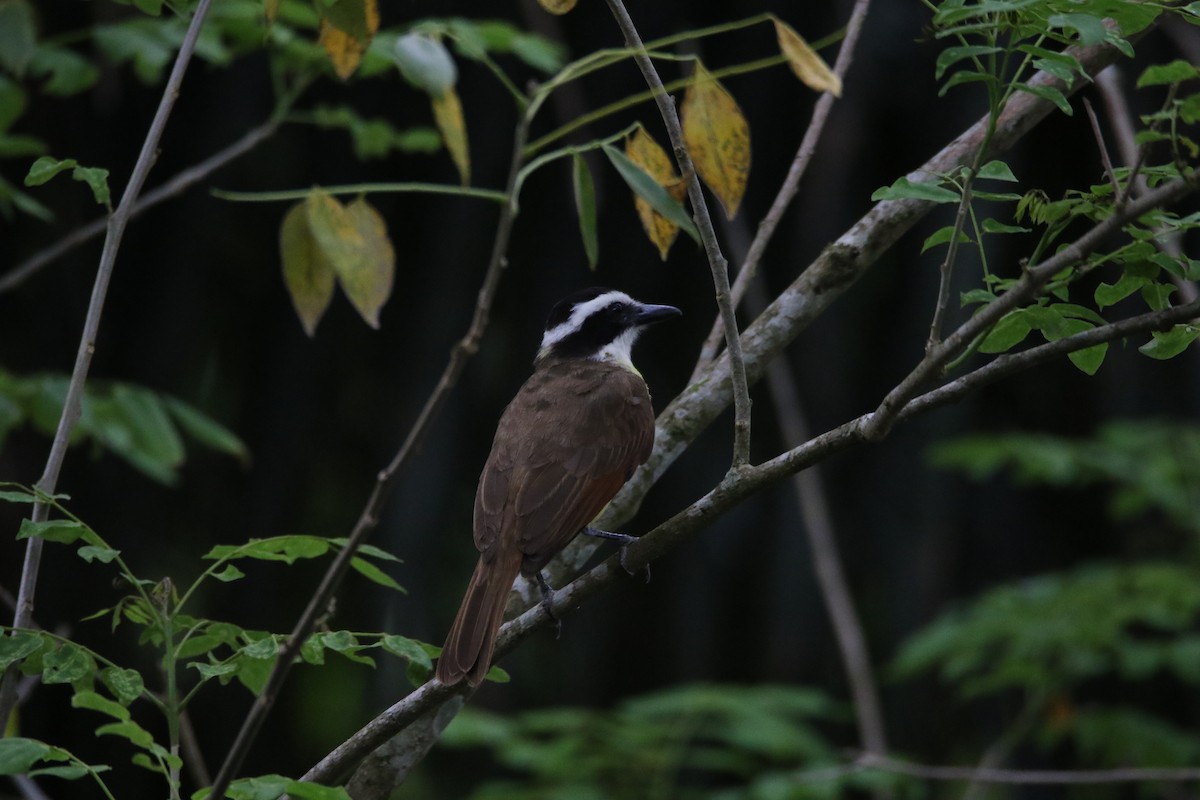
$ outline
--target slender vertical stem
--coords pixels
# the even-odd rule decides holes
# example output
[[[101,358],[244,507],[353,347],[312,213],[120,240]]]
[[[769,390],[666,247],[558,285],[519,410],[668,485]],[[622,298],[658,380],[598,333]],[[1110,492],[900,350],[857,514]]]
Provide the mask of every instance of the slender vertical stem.
[[[83,391],[94,353],[97,334],[111,276],[124,231],[148,174],[156,158],[157,149],[171,112],[179,95],[180,87],[212,0],[200,0],[180,47],[157,109],[126,187],[117,208],[111,214],[75,362],[57,429],[43,473],[36,485],[41,492],[51,495],[55,492],[71,433],[80,415]],[[27,627],[32,616],[43,545],[43,541],[37,537],[28,539],[13,624],[17,628]],[[11,666],[0,682],[0,733],[4,730],[15,701],[16,670]],[[35,503],[31,517],[35,522],[48,519],[49,503]]]
[[[737,469],[749,464],[749,447],[751,426],[749,393],[739,332],[731,298],[727,262],[720,249],[705,198],[684,140],[681,126],[672,97],[667,93],[622,0],[606,0],[628,45],[634,53],[634,59],[653,93],[672,144],[682,177],[686,181],[695,219],[708,260],[713,279],[716,299],[724,327],[726,345],[730,358],[735,410],[735,428],[733,468]]]

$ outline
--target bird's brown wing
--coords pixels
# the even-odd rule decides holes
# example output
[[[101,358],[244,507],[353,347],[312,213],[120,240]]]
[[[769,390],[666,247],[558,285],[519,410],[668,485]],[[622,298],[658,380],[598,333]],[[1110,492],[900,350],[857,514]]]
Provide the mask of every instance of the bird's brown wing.
[[[648,457],[653,443],[654,418],[644,381],[637,375],[617,366],[588,362],[553,365],[537,370],[514,399],[500,421],[489,460],[480,481],[475,510],[475,540],[485,559],[504,541],[524,553],[523,572],[538,571],[604,508],[632,473]]]

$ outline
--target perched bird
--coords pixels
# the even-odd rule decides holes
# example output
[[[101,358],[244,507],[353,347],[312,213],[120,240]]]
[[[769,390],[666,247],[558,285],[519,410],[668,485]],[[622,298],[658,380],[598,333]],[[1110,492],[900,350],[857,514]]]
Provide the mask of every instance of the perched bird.
[[[490,454],[479,479],[474,509],[474,542],[481,555],[437,663],[436,676],[443,684],[478,684],[489,669],[508,594],[519,572],[546,588],[540,570],[589,524],[651,453],[654,435],[654,416],[646,383],[631,361],[631,348],[645,326],[681,313],[672,306],[643,304],[618,291],[592,287],[559,301],[550,312],[532,374],[500,417]]]

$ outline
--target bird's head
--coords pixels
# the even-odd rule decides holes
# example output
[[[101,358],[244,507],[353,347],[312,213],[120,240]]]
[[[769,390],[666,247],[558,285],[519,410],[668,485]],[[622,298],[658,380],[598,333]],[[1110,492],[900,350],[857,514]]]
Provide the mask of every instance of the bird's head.
[[[681,314],[680,310],[672,306],[640,303],[623,292],[604,288],[590,288],[573,293],[556,303],[548,317],[537,359],[539,363],[547,358],[608,361],[636,372],[631,360],[631,349],[642,329],[655,322]]]

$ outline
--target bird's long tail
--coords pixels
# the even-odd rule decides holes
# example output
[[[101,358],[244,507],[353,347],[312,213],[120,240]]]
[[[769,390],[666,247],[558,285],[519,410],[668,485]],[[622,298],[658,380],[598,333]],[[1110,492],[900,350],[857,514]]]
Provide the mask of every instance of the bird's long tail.
[[[511,553],[498,553],[491,562],[480,559],[470,580],[457,615],[451,627],[436,667],[436,676],[442,684],[453,685],[465,678],[471,686],[479,685],[490,667],[498,631],[501,625],[507,598],[521,565],[522,554],[518,551]]]

